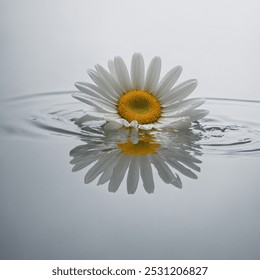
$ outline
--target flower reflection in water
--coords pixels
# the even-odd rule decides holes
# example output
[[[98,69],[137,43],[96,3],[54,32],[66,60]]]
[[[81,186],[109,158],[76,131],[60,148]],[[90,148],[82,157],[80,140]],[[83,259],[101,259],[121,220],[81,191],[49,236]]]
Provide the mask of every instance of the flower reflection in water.
[[[160,177],[165,183],[173,185],[178,188],[182,188],[182,183],[178,173],[181,173],[186,176],[196,180],[197,176],[194,171],[200,172],[200,167],[197,165],[202,162],[197,157],[202,154],[200,146],[198,143],[200,136],[191,130],[172,132],[163,131],[159,132],[138,131],[122,128],[118,131],[107,131],[103,129],[94,130],[82,140],[87,144],[80,145],[71,150],[70,154],[73,158],[70,163],[74,165],[72,171],[78,171],[92,165],[85,176],[84,182],[87,184],[93,181],[100,175],[97,185],[101,185],[109,181],[108,190],[116,193],[127,172],[127,193],[134,194],[138,186],[139,178],[142,177],[143,187],[147,193],[153,193],[155,187],[153,175],[153,167],[156,169]]]

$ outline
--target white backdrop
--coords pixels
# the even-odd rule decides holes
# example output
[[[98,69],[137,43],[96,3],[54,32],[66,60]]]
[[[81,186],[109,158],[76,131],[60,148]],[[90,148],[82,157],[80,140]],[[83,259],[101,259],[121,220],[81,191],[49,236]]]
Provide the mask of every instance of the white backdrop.
[[[194,95],[200,96],[252,99],[260,100],[259,76],[260,72],[260,37],[259,33],[260,19],[260,2],[256,0],[220,0],[216,1],[200,0],[133,0],[129,1],[119,0],[44,0],[40,1],[30,0],[2,0],[0,9],[1,33],[0,82],[1,96],[10,96],[49,91],[69,90],[74,89],[74,81],[88,79],[85,70],[92,67],[97,63],[106,64],[108,59],[120,54],[129,63],[131,57],[134,52],[141,51],[147,64],[153,56],[161,56],[163,64],[163,73],[179,63],[184,69],[180,81],[196,77],[199,81],[199,86]]]

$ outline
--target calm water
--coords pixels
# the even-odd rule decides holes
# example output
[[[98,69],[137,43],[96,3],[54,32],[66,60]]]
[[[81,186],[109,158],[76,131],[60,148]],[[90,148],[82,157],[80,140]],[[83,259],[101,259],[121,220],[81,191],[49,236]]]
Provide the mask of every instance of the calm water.
[[[259,170],[260,158],[260,102],[217,99],[208,99],[203,108],[210,110],[210,115],[186,131],[178,132],[143,133],[138,135],[124,131],[109,133],[100,128],[100,123],[91,122],[87,127],[79,127],[74,121],[88,109],[72,98],[70,92],[48,93],[1,101],[1,113],[0,137],[1,141],[0,252],[0,259],[260,259],[260,202]],[[150,183],[143,181],[143,172],[137,173],[134,166],[142,165],[151,170]],[[127,160],[132,169],[131,178],[140,179],[137,188],[130,184],[127,173],[123,180],[124,171],[127,167]]]

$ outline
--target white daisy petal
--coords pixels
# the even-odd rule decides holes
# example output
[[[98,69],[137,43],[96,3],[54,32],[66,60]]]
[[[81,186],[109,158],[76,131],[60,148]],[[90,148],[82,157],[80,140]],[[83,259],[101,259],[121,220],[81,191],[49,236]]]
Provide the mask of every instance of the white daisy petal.
[[[169,91],[178,79],[182,71],[182,67],[180,66],[176,66],[167,73],[160,82],[156,90],[156,96],[160,99]]]
[[[167,122],[161,123],[157,125],[157,129],[172,129],[177,130],[186,129],[190,127],[191,123],[191,121],[189,117],[182,117],[180,118],[169,118]]]
[[[116,130],[120,128],[121,126],[122,128],[122,124],[119,122],[114,121],[110,121],[103,127],[107,130]]]
[[[119,83],[120,83],[120,85],[125,92],[129,91],[133,88],[132,87],[128,71],[124,61],[121,57],[118,56],[114,58],[114,63],[115,69]]]
[[[190,99],[186,100],[171,104],[172,105],[166,105],[163,109],[162,117],[166,117],[172,116],[176,117],[189,116],[188,111],[190,111],[200,106],[205,103],[205,99],[197,98],[192,98],[194,99]]]
[[[189,116],[190,118],[193,122],[205,117],[206,116],[210,113],[209,112],[208,110],[201,109],[197,109],[195,110],[194,110],[190,112],[189,111]]]
[[[160,76],[161,68],[161,58],[159,57],[154,57],[150,63],[148,67],[146,75],[145,80],[144,90],[150,92],[154,92],[152,91],[156,89]]]
[[[184,99],[190,95],[195,89],[197,87],[198,83],[196,79],[191,79],[182,83],[175,87],[162,97],[161,102],[166,103],[170,102],[170,103],[183,100]]]
[[[164,126],[160,123],[159,122],[159,121],[153,125],[153,129],[158,130],[162,130]]]
[[[133,121],[129,124],[129,127],[134,127],[135,129],[138,125],[138,122],[135,120]]]
[[[76,84],[75,82],[75,87],[79,89],[81,92],[86,93],[89,97],[93,97],[99,100],[102,100],[114,105],[118,104],[113,100],[114,99],[108,98],[104,95],[102,95],[88,88],[86,84],[81,82],[77,82]]]
[[[95,67],[97,72],[103,80],[106,80],[108,84],[109,83],[116,93],[120,96],[123,92],[122,88],[120,87],[118,83],[114,78],[106,69],[99,65],[96,65]]]
[[[150,155],[147,155],[140,157],[140,171],[143,183],[144,189],[145,189],[147,193],[153,193],[154,191],[155,186],[154,185],[153,175],[150,160]]]
[[[90,77],[96,84],[98,86],[104,91],[112,97],[116,99],[118,99],[118,93],[114,90],[112,86],[109,82],[98,75],[95,71],[90,69],[90,70],[87,71]]]
[[[121,155],[116,165],[113,170],[113,173],[108,186],[109,192],[116,192],[122,181],[124,177],[129,164],[130,158],[130,156]]]
[[[142,89],[144,85],[144,81],[145,67],[143,58],[141,54],[139,53],[135,53],[132,58],[131,69],[131,77],[132,85],[133,89]]]
[[[111,106],[109,105],[111,104],[106,104],[105,101],[101,100],[98,100],[90,99],[80,94],[73,94],[72,96],[76,99],[77,99],[83,102],[96,108],[101,111],[111,113],[117,113],[116,109]]]
[[[176,131],[188,129],[191,125],[191,121],[189,117],[182,117],[180,118],[169,118],[168,122],[166,122],[162,124],[158,125],[158,128],[156,129],[163,130],[172,130]]]
[[[115,113],[113,114],[104,114],[103,116],[106,120],[111,121],[115,120],[116,122],[118,119],[122,119],[119,114]]]
[[[109,94],[108,91],[106,91],[102,88],[96,85],[89,83],[83,82],[85,83],[81,82],[79,83],[82,85],[83,85],[88,88],[97,93],[101,96],[113,102],[118,102],[118,97],[114,95]]]
[[[138,125],[138,128],[142,130],[150,130],[155,127],[155,124],[147,124],[141,125],[142,124]]]
[[[119,82],[117,76],[115,68],[114,62],[113,60],[109,60],[108,63],[108,65],[109,71],[111,75],[115,80],[115,81]]]
[[[76,119],[74,123],[77,124],[81,124],[85,122],[98,121],[102,121],[105,119],[102,117],[96,116],[92,116],[87,114],[85,115],[80,118]]]
[[[120,128],[124,126],[124,127],[129,128],[131,127],[131,123],[130,125],[129,122],[122,118],[121,119],[118,115],[117,117],[113,116],[112,119],[110,116],[106,117],[105,115],[105,118],[108,123],[105,127],[105,129],[109,130],[113,130],[117,127],[118,128]],[[109,124],[110,123],[112,124]]]
[[[131,159],[130,163],[129,168],[127,179],[127,190],[128,194],[134,194],[137,188],[139,180],[139,157],[137,156],[132,156]]]
[[[108,65],[109,71],[100,65],[95,65],[96,71],[88,69],[88,74],[95,84],[78,82],[74,85],[83,93],[72,95],[77,99],[91,106],[92,112],[88,112],[87,115],[93,115],[96,113],[98,117],[110,118],[112,122],[104,127],[108,130],[115,130],[123,126],[127,128],[133,128],[143,130],[162,129],[169,125],[168,129],[181,129],[191,125],[191,123],[204,117],[209,113],[205,110],[194,110],[205,102],[203,99],[195,99],[183,100],[197,87],[197,80],[192,79],[182,83],[172,88],[182,71],[182,66],[177,66],[171,69],[159,83],[161,68],[161,61],[160,57],[154,57],[150,63],[145,75],[145,69],[143,56],[139,53],[135,53],[132,57],[131,66],[131,78],[125,63],[121,57],[117,56],[113,60],[109,60]],[[80,118],[77,123],[82,123],[85,118]]]
[[[128,128],[130,125],[130,124],[127,120],[123,119],[122,122],[123,125]]]

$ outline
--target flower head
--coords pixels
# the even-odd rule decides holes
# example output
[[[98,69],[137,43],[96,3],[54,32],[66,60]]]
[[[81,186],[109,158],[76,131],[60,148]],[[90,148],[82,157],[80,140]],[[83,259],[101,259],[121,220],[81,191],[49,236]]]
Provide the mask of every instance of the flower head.
[[[108,71],[100,65],[95,66],[96,71],[89,69],[88,74],[95,84],[82,82],[78,82],[74,85],[81,91],[73,95],[73,97],[91,106],[93,110],[88,112],[89,113],[76,121],[79,123],[83,123],[94,117],[106,120],[106,129],[116,129],[122,126],[145,130],[166,128],[179,129],[189,127],[192,122],[204,117],[208,114],[208,110],[196,109],[206,101],[200,98],[196,98],[183,100],[193,92],[197,85],[197,80],[191,79],[184,82],[173,88],[182,71],[182,66],[177,66],[173,68],[160,80],[161,65],[161,59],[155,56],[150,63],[146,72],[143,58],[140,53],[136,53],[132,56],[130,75],[127,69],[125,62],[121,57],[116,57],[108,63]]]

